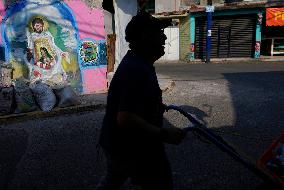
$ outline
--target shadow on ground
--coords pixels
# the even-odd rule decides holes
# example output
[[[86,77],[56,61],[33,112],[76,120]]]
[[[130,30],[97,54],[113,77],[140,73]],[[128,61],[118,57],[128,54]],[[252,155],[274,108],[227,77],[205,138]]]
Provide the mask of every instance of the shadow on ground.
[[[232,126],[220,126],[216,128],[212,128],[212,131],[221,136],[228,142],[235,146],[237,151],[242,154],[249,157],[256,163],[256,161],[270,145],[274,139],[284,132],[284,121],[283,117],[284,113],[284,72],[265,72],[261,73],[227,73],[223,76],[228,82],[229,93],[231,97],[235,116],[235,124]],[[193,134],[189,134],[185,142],[180,147],[169,146],[170,158],[173,164],[175,181],[177,189],[232,189],[240,189],[244,190],[257,189],[273,189],[273,187],[265,183],[253,173],[239,163],[233,160],[229,156],[222,152],[215,146],[209,143],[203,142]],[[206,117],[212,114],[195,107],[184,105],[183,108],[190,113],[194,114],[196,118],[206,124]],[[180,158],[174,155],[179,155]]]
[[[10,183],[12,178],[13,179],[16,172],[17,166],[25,152],[26,149],[28,145],[28,133],[23,130],[4,129],[0,129],[0,143],[1,147],[0,152],[0,189],[6,190],[9,184]]]

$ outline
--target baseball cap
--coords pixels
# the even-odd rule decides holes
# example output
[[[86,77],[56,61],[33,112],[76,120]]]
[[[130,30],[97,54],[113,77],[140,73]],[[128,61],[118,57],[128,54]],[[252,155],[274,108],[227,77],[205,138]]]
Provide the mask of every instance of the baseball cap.
[[[125,38],[127,42],[131,42],[136,40],[140,38],[138,37],[141,35],[150,35],[163,29],[171,25],[171,19],[164,19],[160,20],[154,17],[145,11],[140,11],[137,15],[132,17],[132,18],[126,27],[125,32]]]

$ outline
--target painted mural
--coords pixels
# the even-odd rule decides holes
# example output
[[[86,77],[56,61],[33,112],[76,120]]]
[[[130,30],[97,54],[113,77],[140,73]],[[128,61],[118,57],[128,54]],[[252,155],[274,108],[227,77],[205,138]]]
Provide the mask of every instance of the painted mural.
[[[56,45],[53,35],[49,32],[48,27],[49,23],[46,18],[37,16],[31,18],[28,24],[29,28],[27,32],[27,46],[25,60],[29,68],[30,72],[30,79],[33,80],[39,78],[43,80],[43,81],[48,80],[52,80],[54,76],[58,76],[62,77],[62,80],[66,80],[67,76],[66,72],[63,68],[63,64],[69,64],[66,67],[70,66],[70,59],[69,54],[76,53],[72,50],[72,46],[69,46],[70,49],[68,50],[68,46],[63,44],[61,48]],[[65,48],[65,52],[61,50]],[[64,39],[71,38],[69,37]]]
[[[98,40],[86,39],[81,41],[79,49],[79,62],[82,70],[83,69],[89,68],[92,67],[104,67],[107,65],[106,56],[106,45],[104,40]]]
[[[106,64],[104,23],[103,10],[100,8],[89,8],[83,1],[77,0],[69,0],[65,2],[53,0],[23,0],[13,4],[6,9],[7,10],[3,16],[1,28],[2,32],[1,38],[2,44],[5,48],[5,64],[10,63],[14,68],[14,78],[24,77],[32,81],[40,79],[40,80],[54,84],[61,83],[69,83],[77,92],[85,94],[105,91],[107,87],[106,76]],[[2,0],[0,7],[4,8]]]
[[[78,57],[79,65],[82,72],[82,74],[83,84],[87,84],[91,83],[95,85],[83,85],[83,90],[86,92],[91,92],[95,90],[93,86],[96,86],[96,88],[103,88],[103,85],[107,85],[103,82],[104,78],[98,78],[98,77],[94,80],[93,81],[94,76],[99,76],[107,74],[105,70],[107,66],[106,53],[106,44],[104,40],[96,40],[90,39],[88,38],[81,41],[78,50],[79,50]]]

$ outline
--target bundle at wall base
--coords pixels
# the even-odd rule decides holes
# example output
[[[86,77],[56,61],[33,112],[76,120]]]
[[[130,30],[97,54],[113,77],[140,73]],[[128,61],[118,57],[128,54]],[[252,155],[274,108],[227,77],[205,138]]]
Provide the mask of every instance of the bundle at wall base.
[[[36,103],[32,92],[30,88],[29,87],[29,81],[23,78],[19,78],[19,79],[14,80],[13,84],[14,86],[15,96],[16,108],[15,113],[22,113],[34,111],[37,109]]]
[[[0,67],[0,88],[7,87],[11,87],[12,85],[13,69],[11,65],[9,64],[5,64],[3,63]]]
[[[55,107],[56,103],[56,97],[51,88],[46,84],[45,84],[39,80],[32,83],[31,82],[30,87],[34,95],[35,99],[41,110],[45,112],[49,112]]]
[[[14,89],[12,85],[12,75],[13,69],[10,64],[0,63],[2,64],[0,67],[0,115],[5,115],[13,113],[15,107],[14,96]]]

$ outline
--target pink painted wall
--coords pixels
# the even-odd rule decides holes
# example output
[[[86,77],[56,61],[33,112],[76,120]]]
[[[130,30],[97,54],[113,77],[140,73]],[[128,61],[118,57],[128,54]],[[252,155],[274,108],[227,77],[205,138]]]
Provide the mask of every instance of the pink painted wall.
[[[95,69],[91,69],[83,70],[82,73],[84,77],[84,81],[82,82],[86,85],[83,86],[83,90],[85,94],[90,94],[96,92],[105,92],[106,90],[107,83],[106,76],[107,68],[99,68]],[[93,85],[88,85],[88,84],[92,84]],[[105,75],[104,76],[104,77],[101,76]]]
[[[105,39],[104,22],[104,16],[103,9],[93,9],[89,7],[82,1],[72,1],[68,0],[64,2],[72,9],[72,10],[75,15],[78,25],[79,31],[79,35],[81,39],[87,38],[91,38],[97,40],[101,40]]]
[[[89,38],[96,40],[105,40],[104,19],[104,14],[103,9],[94,9],[89,7],[82,1],[75,0],[71,1],[69,0],[65,0],[65,2],[72,10],[76,19],[78,25],[79,33],[79,37],[81,40]],[[105,92],[107,89],[107,77],[106,79],[107,67],[101,68],[90,68],[82,69],[81,74],[82,74],[83,90],[83,94],[87,94],[99,92]]]

